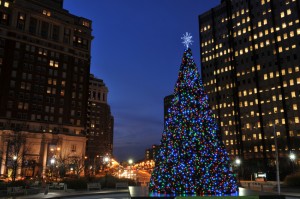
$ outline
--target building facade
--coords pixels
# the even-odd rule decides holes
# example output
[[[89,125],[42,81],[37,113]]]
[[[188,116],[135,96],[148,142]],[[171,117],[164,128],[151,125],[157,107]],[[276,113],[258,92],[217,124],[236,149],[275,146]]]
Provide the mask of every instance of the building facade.
[[[87,19],[70,14],[67,10],[63,9],[63,0],[5,0],[0,2],[0,91],[0,129],[21,132],[26,132],[35,133],[42,138],[44,135],[51,140],[46,143],[59,144],[55,137],[81,137],[85,142],[85,127],[87,111],[88,88],[89,84],[90,56],[92,36],[91,21]],[[3,143],[0,146],[0,151],[3,157],[6,150]],[[37,162],[44,162],[40,159],[48,158],[40,155]],[[45,170],[43,163],[40,170]],[[84,151],[79,152],[84,156]]]
[[[216,115],[223,141],[233,159],[238,157],[242,159],[244,177],[249,178],[252,172],[272,170],[275,164],[275,137],[278,143],[279,156],[282,173],[288,173],[299,160],[300,154],[300,114],[299,110],[300,106],[299,96],[300,92],[300,27],[299,23],[300,13],[300,1],[294,0],[277,1],[273,0],[222,0],[220,5],[204,13],[199,16],[200,42],[201,49],[202,77],[204,85],[209,97],[209,102]],[[289,154],[295,154],[298,159],[294,160],[289,159]]]
[[[92,171],[98,171],[103,163],[103,158],[107,156],[112,157],[113,151],[113,131],[114,119],[111,113],[109,104],[107,102],[108,93],[108,89],[105,84],[103,80],[98,78],[91,74],[90,76],[89,91],[88,109],[87,126],[87,143],[86,154],[89,168],[96,168]]]
[[[152,145],[152,148],[146,149],[145,154],[145,160],[155,160],[155,158],[157,155],[159,151],[160,147],[160,145]]]

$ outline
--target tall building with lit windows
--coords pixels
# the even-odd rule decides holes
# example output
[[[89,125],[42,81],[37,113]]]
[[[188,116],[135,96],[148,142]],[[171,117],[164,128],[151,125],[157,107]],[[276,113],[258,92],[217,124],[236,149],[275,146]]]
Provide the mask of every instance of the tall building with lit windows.
[[[242,159],[243,170],[241,171],[244,177],[250,179],[251,173],[261,171],[274,171],[275,161],[275,144],[274,133],[277,138],[281,171],[283,175],[287,174],[299,160],[300,156],[300,73],[300,0],[222,0],[218,6],[200,15],[199,20],[202,72],[203,83],[208,94],[211,106],[216,115],[224,143],[233,159],[238,157]],[[291,153],[296,154],[297,160],[288,159]],[[273,177],[270,172],[268,177]]]
[[[11,160],[7,155],[12,147],[9,147],[11,135],[19,132],[26,137],[26,145],[30,150],[23,151],[21,163],[22,169],[18,170],[18,175],[27,176],[45,176],[51,158],[57,158],[61,156],[84,157],[86,141],[85,130],[90,69],[91,46],[92,36],[91,20],[73,15],[63,8],[63,0],[0,0],[0,7],[0,136],[0,143],[1,175],[7,175],[11,169]],[[24,164],[32,161],[34,165]],[[53,154],[54,149],[57,149],[57,154]]]
[[[107,101],[108,95],[108,89],[105,84],[103,80],[98,78],[91,74],[90,76],[89,91],[88,109],[87,116],[87,145],[86,150],[87,162],[91,168],[96,167],[93,171],[97,171],[102,163],[105,156],[112,156],[113,152],[113,131],[114,119],[111,113],[110,107]]]

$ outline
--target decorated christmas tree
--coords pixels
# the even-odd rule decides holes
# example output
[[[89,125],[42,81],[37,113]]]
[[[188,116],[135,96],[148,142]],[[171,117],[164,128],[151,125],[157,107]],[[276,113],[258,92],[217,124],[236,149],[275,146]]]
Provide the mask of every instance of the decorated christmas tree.
[[[216,195],[233,193],[238,190],[236,179],[230,169],[230,160],[223,144],[217,132],[217,125],[213,113],[208,104],[208,97],[204,90],[198,70],[193,59],[191,49],[188,47],[191,41],[191,37],[187,32],[183,38],[187,48],[184,52],[179,72],[178,79],[174,91],[174,96],[165,121],[165,127],[161,141],[161,147],[155,161],[155,167],[151,176],[149,188],[150,192],[163,193],[186,194],[212,194]]]

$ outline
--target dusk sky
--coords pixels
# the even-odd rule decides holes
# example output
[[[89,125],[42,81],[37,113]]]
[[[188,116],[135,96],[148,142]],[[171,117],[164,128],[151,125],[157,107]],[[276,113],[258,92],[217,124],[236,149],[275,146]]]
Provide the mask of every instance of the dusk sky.
[[[132,158],[135,162],[144,158],[145,150],[155,144],[159,144],[163,131],[163,100],[165,96],[173,93],[183,53],[185,48],[182,43],[181,37],[187,32],[191,33],[194,42],[191,47],[196,64],[200,71],[200,53],[198,16],[219,4],[221,0],[64,0],[64,8],[73,14],[92,20],[93,37],[92,46],[91,72],[97,77],[103,79],[109,90],[108,101],[115,121],[114,128],[114,156],[120,161],[125,161]]]

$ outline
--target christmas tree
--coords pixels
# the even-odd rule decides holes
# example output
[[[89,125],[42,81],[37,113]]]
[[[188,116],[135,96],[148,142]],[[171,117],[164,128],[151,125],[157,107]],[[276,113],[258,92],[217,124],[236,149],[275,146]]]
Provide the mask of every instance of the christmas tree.
[[[217,124],[208,103],[208,97],[204,90],[197,68],[193,59],[191,50],[188,46],[191,40],[184,39],[188,47],[184,52],[176,86],[175,84],[174,95],[171,106],[168,111],[164,130],[161,141],[161,147],[155,161],[155,167],[151,176],[149,188],[150,192],[182,194],[212,194],[216,195],[232,193],[238,191],[237,183],[235,178],[230,170],[230,161],[228,155],[217,131]]]

